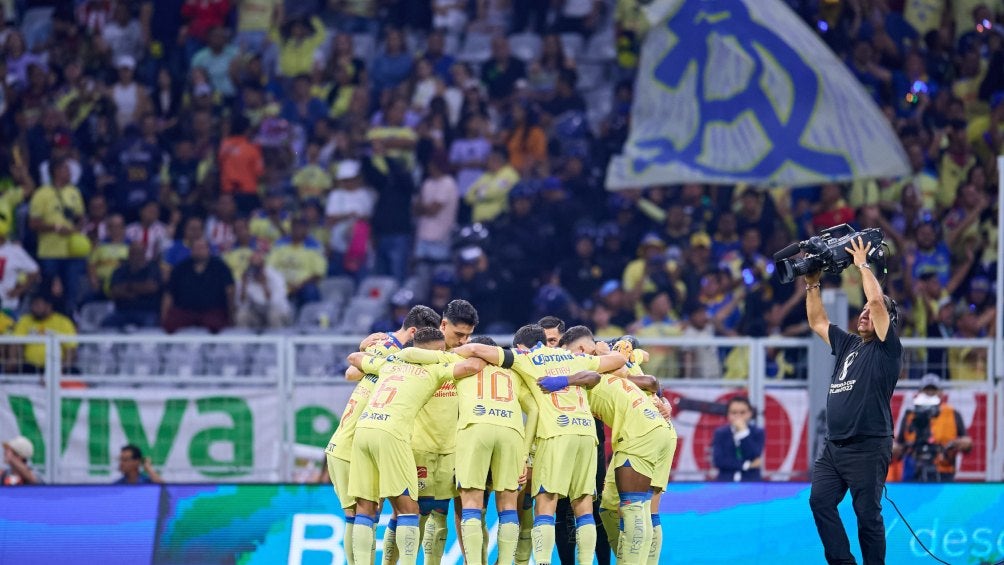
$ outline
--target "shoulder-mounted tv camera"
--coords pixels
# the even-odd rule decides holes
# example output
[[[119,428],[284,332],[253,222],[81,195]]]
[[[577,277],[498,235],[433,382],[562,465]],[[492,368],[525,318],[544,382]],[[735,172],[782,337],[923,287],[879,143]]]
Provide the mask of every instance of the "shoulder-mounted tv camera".
[[[802,242],[792,243],[774,255],[777,276],[783,284],[790,283],[797,277],[820,270],[837,275],[853,263],[853,257],[846,249],[851,247],[851,241],[860,237],[864,245],[871,243],[871,249],[868,256],[868,262],[877,266],[876,273],[880,278],[886,273],[886,248],[883,243],[884,236],[879,227],[856,231],[846,223],[822,230],[820,234]],[[792,258],[800,252],[806,253],[802,258]]]

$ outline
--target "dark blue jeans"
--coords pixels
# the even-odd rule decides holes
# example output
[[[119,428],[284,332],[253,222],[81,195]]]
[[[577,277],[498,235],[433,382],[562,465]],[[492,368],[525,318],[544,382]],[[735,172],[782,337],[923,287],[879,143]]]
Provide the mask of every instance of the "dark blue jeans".
[[[301,288],[291,297],[294,303],[298,307],[307,303],[318,302],[321,300],[320,290],[316,284],[307,284]]]
[[[412,247],[412,236],[408,234],[399,234],[397,235],[386,235],[377,237],[376,262],[376,273],[380,275],[388,275],[393,277],[400,283],[404,281],[407,276],[408,264]]]
[[[81,300],[86,270],[86,259],[40,259],[39,264],[42,275],[51,278],[59,278],[63,287],[63,294],[67,311],[73,314]]]
[[[159,316],[157,312],[134,311],[115,311],[105,318],[101,323],[102,327],[123,329],[128,326],[145,327],[155,327],[159,325]]]
[[[820,456],[816,461],[813,470],[811,491],[809,502],[824,550],[826,561],[830,564],[856,564],[850,549],[849,540],[837,510],[838,505],[850,490],[853,506],[858,522],[858,537],[865,565],[877,565],[885,563],[886,543],[884,525],[881,513],[881,498],[891,456],[892,437],[868,437],[846,442],[832,442],[827,440]]]

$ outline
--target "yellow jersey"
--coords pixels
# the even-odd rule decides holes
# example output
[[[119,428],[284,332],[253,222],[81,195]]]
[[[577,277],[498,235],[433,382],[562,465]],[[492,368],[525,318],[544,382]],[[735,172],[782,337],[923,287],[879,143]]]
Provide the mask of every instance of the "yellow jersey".
[[[636,385],[628,379],[611,374],[604,374],[597,385],[587,391],[592,412],[612,429],[611,446],[616,451],[625,440],[639,437],[657,428],[668,427],[666,421],[654,406],[651,399]]]
[[[475,376],[457,380],[456,385],[460,403],[460,415],[457,428],[463,429],[473,424],[487,424],[511,428],[524,435],[525,430],[522,406],[534,401],[523,381],[513,371],[494,366],[488,366]]]
[[[596,439],[594,421],[585,389],[577,386],[570,386],[554,393],[544,393],[537,384],[538,379],[548,376],[569,376],[581,371],[596,371],[599,367],[599,357],[573,354],[566,350],[547,347],[539,343],[533,349],[523,352],[514,352],[513,370],[523,379],[523,383],[534,399],[539,409],[537,438],[548,438],[566,435],[584,435]],[[504,351],[499,347],[499,366],[504,358]]]
[[[405,126],[380,126],[371,128],[366,135],[367,141],[400,140],[404,140],[417,143],[418,137],[414,130]],[[415,149],[410,149],[393,148],[386,151],[388,157],[402,159],[410,167],[415,166]]]
[[[363,364],[363,370],[369,373],[378,372],[379,376],[376,387],[370,396],[366,407],[360,415],[356,425],[356,429],[380,429],[404,441],[411,441],[416,417],[422,408],[444,383],[453,379],[454,364],[414,365],[390,359],[385,363],[383,359],[367,357]]]
[[[64,315],[57,313],[53,313],[46,318],[40,320],[29,314],[21,317],[15,325],[13,331],[13,335],[20,336],[58,334],[67,335],[76,335],[76,329],[72,321]],[[39,367],[44,367],[46,363],[46,347],[44,343],[36,343],[24,345],[24,362]],[[77,346],[73,343],[63,343],[64,352]]]
[[[443,383],[419,412],[416,418],[412,438],[412,446],[414,450],[439,454],[447,454],[454,453],[456,449],[457,424],[459,416],[460,406],[457,387],[455,381],[451,380]],[[453,353],[436,351],[437,355],[442,363],[451,363],[463,361],[461,357]]]
[[[85,211],[83,199],[79,190],[74,186],[66,186],[59,189],[48,185],[40,188],[32,195],[29,207],[29,216],[33,219],[38,219],[47,224],[71,228],[75,227],[71,221],[66,217],[67,213],[82,217]],[[39,233],[38,240],[37,256],[41,259],[64,259],[70,257],[70,233],[62,235],[52,231]]]
[[[347,461],[351,460],[352,444],[357,422],[371,395],[376,386],[378,376],[374,373],[368,373],[358,382],[349,399],[339,421],[338,426],[329,441],[326,451],[334,456]],[[371,368],[378,369],[382,366],[388,356],[400,350],[400,342],[391,335],[390,339],[381,344],[374,345],[366,348],[365,353],[373,357]]]
[[[8,315],[4,311],[0,311],[0,334],[10,334],[15,325],[15,321]]]
[[[269,254],[267,261],[268,265],[277,270],[289,285],[298,285],[311,278],[324,276],[327,269],[327,262],[321,249],[310,248],[303,245],[290,243],[290,244],[276,246]]]
[[[278,69],[280,76],[291,78],[301,74],[310,74],[314,63],[314,54],[323,44],[327,37],[323,21],[315,15],[311,19],[308,27],[312,28],[312,33],[301,41],[293,39],[284,39],[280,33],[279,26],[272,26],[269,32],[269,39],[275,44],[279,46]]]
[[[260,215],[256,215],[249,220],[249,231],[256,239],[266,242],[270,246],[283,237],[284,233],[289,233],[291,225],[289,218],[281,218],[279,221],[281,228],[272,222],[270,218]]]
[[[457,424],[459,417],[460,405],[456,385],[453,380],[448,380],[439,387],[418,413],[415,422],[412,438],[412,446],[414,450],[440,454],[447,454],[454,453],[456,449]]]
[[[231,270],[234,279],[240,279],[248,267],[251,257],[256,251],[249,247],[239,247],[231,250],[223,254],[223,260]]]
[[[100,290],[106,294],[109,294],[111,278],[114,272],[128,257],[128,245],[124,243],[109,242],[100,244],[94,248],[88,260],[90,266],[92,265],[101,285]]]
[[[305,201],[312,198],[317,199],[323,198],[332,187],[333,183],[331,176],[325,169],[315,164],[308,164],[296,172],[292,178],[292,184],[297,190],[298,196],[301,202]]]
[[[15,210],[24,198],[24,192],[23,188],[15,186],[10,186],[0,189],[0,235],[9,238],[15,225]]]
[[[464,200],[472,209],[472,222],[490,222],[508,210],[508,195],[510,191],[520,180],[520,174],[509,165],[505,165],[496,172],[487,171],[475,180],[464,196]]]

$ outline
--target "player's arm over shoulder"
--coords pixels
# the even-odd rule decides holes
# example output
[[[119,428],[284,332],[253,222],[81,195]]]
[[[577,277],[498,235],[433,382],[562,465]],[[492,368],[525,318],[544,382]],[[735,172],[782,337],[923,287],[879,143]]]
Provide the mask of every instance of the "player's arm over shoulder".
[[[601,375],[595,371],[580,371],[568,377],[568,386],[579,386],[585,388],[591,388],[597,385],[601,379]]]
[[[451,376],[455,379],[465,378],[476,374],[485,368],[487,365],[486,361],[477,357],[468,358],[446,365],[451,368]]]
[[[658,380],[656,377],[649,375],[628,375],[626,378],[638,386],[641,390],[649,393],[656,394],[659,392],[659,385]]]
[[[452,353],[435,350],[431,350],[414,347],[408,347],[396,353],[395,358],[409,363],[422,364],[453,363],[464,359],[460,356]]]
[[[352,382],[357,382],[363,379],[365,375],[361,370],[354,366],[350,365],[347,369],[344,376],[347,381]]]
[[[377,374],[379,370],[387,361],[387,357],[375,356],[360,352],[353,352],[348,357],[348,361],[351,366],[356,368],[365,374]]]
[[[380,332],[376,333],[373,333],[362,340],[359,347],[359,351],[364,351],[385,341],[389,338],[388,334]]]
[[[625,365],[627,361],[625,357],[618,353],[611,353],[599,356],[593,358],[596,360],[590,364],[594,364],[591,370],[601,373],[608,373],[616,371]]]
[[[500,347],[474,343],[469,343],[451,350],[452,352],[464,358],[479,358],[493,365],[506,366],[507,355],[505,350]],[[507,366],[511,366],[510,362]]]

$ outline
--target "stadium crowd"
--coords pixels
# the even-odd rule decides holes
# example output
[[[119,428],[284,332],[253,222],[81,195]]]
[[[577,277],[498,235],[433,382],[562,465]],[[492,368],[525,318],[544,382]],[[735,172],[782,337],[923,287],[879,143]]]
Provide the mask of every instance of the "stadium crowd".
[[[0,301],[0,330],[17,334],[75,331],[89,303],[114,304],[99,325],[110,327],[288,328],[311,303],[325,302],[325,278],[391,276],[398,287],[371,329],[397,328],[411,304],[426,303],[439,312],[452,297],[476,303],[486,332],[508,332],[544,314],[587,324],[599,336],[807,336],[802,284],[779,285],[770,254],[837,223],[883,228],[892,252],[886,289],[900,302],[905,336],[980,337],[993,331],[998,174],[995,160],[1004,131],[1004,0],[942,0],[787,0],[839,55],[884,111],[903,143],[913,169],[909,177],[804,188],[682,185],[607,192],[603,184],[606,164],[628,138],[635,66],[646,23],[634,1],[566,0],[553,3],[497,0],[241,0],[0,0]],[[932,370],[952,379],[983,377],[985,350],[930,350],[916,377]],[[744,369],[713,350],[695,350],[678,376],[710,376]],[[847,291],[853,320],[863,303],[855,268],[823,283]],[[770,368],[778,377],[793,375],[792,360],[780,354]],[[668,376],[677,364],[652,362]]]

